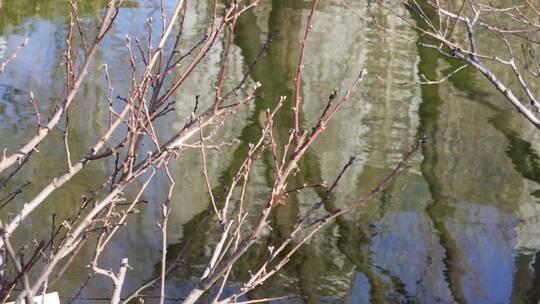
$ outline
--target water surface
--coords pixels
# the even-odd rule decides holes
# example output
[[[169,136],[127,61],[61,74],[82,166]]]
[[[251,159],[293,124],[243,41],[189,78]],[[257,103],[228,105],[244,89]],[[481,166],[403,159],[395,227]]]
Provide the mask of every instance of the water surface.
[[[333,179],[352,154],[358,159],[324,208],[328,212],[355,202],[393,168],[420,135],[430,139],[402,174],[369,203],[339,219],[301,249],[282,272],[246,297],[253,298],[276,296],[292,293],[301,296],[291,303],[536,303],[540,298],[540,260],[536,260],[540,247],[540,207],[538,200],[540,177],[539,136],[480,75],[467,68],[440,85],[397,85],[396,82],[418,82],[421,74],[433,80],[459,66],[408,40],[383,35],[379,30],[362,22],[354,12],[335,1],[320,2],[306,55],[302,125],[309,127],[316,121],[332,88],[343,92],[363,67],[372,75],[360,86],[305,157],[302,170],[290,184]],[[265,111],[285,95],[291,100],[301,38],[310,6],[306,1],[269,0],[240,18],[230,60],[229,87],[238,81],[256,56],[269,33],[279,32],[247,83],[262,82],[260,97],[223,128],[220,137],[241,139],[240,144],[209,154],[210,181],[217,193],[229,182],[244,158],[248,143],[258,137]],[[0,11],[0,59],[11,53],[27,37],[30,42],[0,78],[0,147],[13,151],[34,134],[33,110],[28,99],[30,91],[36,95],[40,108],[45,114],[62,91],[64,76],[62,64],[68,9],[64,0],[8,1]],[[73,124],[70,141],[73,159],[79,159],[107,126],[106,86],[102,65],[109,65],[115,94],[126,95],[129,88],[129,66],[126,61],[125,36],[144,37],[144,20],[151,16],[159,21],[159,1],[128,1],[112,31],[104,43],[70,113]],[[201,155],[196,151],[184,154],[172,167],[177,183],[172,204],[168,249],[173,258],[193,234],[197,234],[181,267],[167,283],[167,297],[182,297],[203,271],[216,239],[217,226],[212,222],[200,225],[209,201],[201,172]],[[132,266],[125,287],[126,293],[159,272],[161,242],[156,222],[161,216],[160,203],[168,186],[165,176],[158,177],[144,197],[148,202],[117,235],[100,261],[104,268],[115,267],[125,255]],[[15,234],[21,239],[46,236],[54,214],[58,223],[79,207],[82,195],[97,187],[109,172],[109,162],[91,164],[35,212]],[[61,132],[55,131],[40,147],[40,151],[1,193],[6,193],[25,182],[33,183],[12,204],[0,210],[2,221],[35,195],[48,180],[66,170]],[[235,291],[266,254],[267,247],[284,239],[293,228],[297,217],[322,195],[322,191],[309,190],[293,196],[287,205],[277,208],[272,216],[273,229],[238,263],[226,292]],[[165,138],[183,125],[197,95],[209,103],[218,77],[225,41],[218,42],[187,83],[177,92],[175,110],[157,126]],[[213,9],[206,1],[189,1],[182,50],[187,50],[203,38]],[[271,158],[263,158],[254,168],[247,199],[253,209],[264,204],[273,175]],[[76,294],[85,279],[91,249],[87,247],[54,289],[67,297]],[[86,28],[95,28],[105,2],[101,1],[81,1],[80,10]],[[385,12],[372,8],[380,24],[417,39],[416,32]],[[81,297],[108,296],[110,282],[96,275],[83,289]],[[292,125],[292,116],[286,111],[276,119],[276,137],[285,138]],[[350,1],[358,12],[365,13],[367,3]],[[175,1],[165,1],[167,10],[171,11]],[[480,40],[486,48],[495,42]],[[497,73],[511,73],[500,68]],[[409,14],[404,7],[399,13]]]

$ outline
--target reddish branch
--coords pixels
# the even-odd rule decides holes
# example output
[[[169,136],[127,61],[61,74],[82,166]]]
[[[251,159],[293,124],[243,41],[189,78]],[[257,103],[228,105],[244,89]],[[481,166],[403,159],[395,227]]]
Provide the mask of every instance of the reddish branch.
[[[114,0],[109,0],[103,17],[99,26],[99,30],[95,37],[90,49],[86,50],[86,55],[81,68],[76,78],[72,88],[68,91],[66,99],[55,110],[45,126],[43,126],[38,130],[37,135],[31,139],[17,152],[9,156],[0,158],[0,173],[6,169],[28,157],[29,153],[34,150],[49,133],[60,121],[60,119],[72,102],[77,94],[80,87],[87,75],[90,66],[101,42],[111,27],[118,13],[118,6],[122,4],[123,0],[116,1]],[[4,65],[2,65],[0,72],[3,70]]]
[[[304,65],[305,51],[307,44],[308,37],[311,30],[314,16],[317,6],[319,0],[313,0],[310,14],[307,20],[307,24],[305,30],[304,37],[302,41],[301,46],[299,62],[295,79],[295,93],[293,113],[294,113],[294,126],[297,142],[301,134],[300,127],[300,117],[299,117],[301,109],[301,88],[302,74],[304,70]]]
[[[17,47],[13,52],[11,56],[5,61],[0,63],[0,76],[4,71],[5,69],[8,65],[11,62],[16,58],[18,54],[22,49],[28,43],[28,39],[25,39],[22,44]],[[1,6],[1,0],[0,2],[0,8]]]
[[[228,73],[236,22],[241,14],[260,3],[256,1],[241,7],[242,0],[232,0],[224,7],[222,16],[217,16],[218,2],[214,1],[214,13],[207,36],[180,57],[178,52],[186,9],[185,0],[179,0],[167,19],[164,2],[161,0],[161,33],[154,33],[152,21],[147,21],[148,33],[146,44],[135,38],[136,48],[132,49],[131,40],[128,36],[126,65],[130,65],[131,88],[125,97],[117,97],[123,104],[120,110],[113,109],[113,89],[108,68],[104,64],[104,73],[108,88],[106,99],[109,110],[107,128],[98,140],[90,145],[84,157],[72,164],[68,146],[69,107],[87,73],[98,46],[116,18],[121,1],[109,0],[97,35],[90,44],[77,15],[77,4],[69,1],[70,13],[66,51],[66,98],[55,110],[45,125],[41,125],[39,109],[32,93],[31,102],[36,113],[37,133],[19,152],[0,159],[0,172],[18,161],[26,161],[30,154],[64,116],[67,122],[64,137],[68,170],[51,180],[36,196],[22,206],[3,228],[0,247],[9,247],[13,233],[35,209],[42,205],[51,194],[64,185],[85,168],[88,163],[115,156],[113,171],[63,224],[52,229],[51,238],[44,247],[37,247],[31,262],[22,266],[9,287],[1,292],[6,299],[17,283],[24,287],[17,299],[22,300],[45,290],[53,273],[57,274],[50,283],[55,283],[90,240],[96,240],[92,257],[89,263],[91,274],[99,274],[110,279],[114,288],[110,298],[111,303],[120,303],[123,284],[128,273],[127,257],[122,259],[117,271],[106,270],[100,267],[100,258],[113,238],[126,224],[130,216],[138,212],[142,196],[160,170],[166,174],[169,184],[167,198],[161,205],[162,214],[158,221],[161,232],[160,274],[134,291],[124,302],[139,296],[145,288],[158,285],[160,304],[167,299],[165,292],[168,277],[179,267],[182,256],[189,248],[190,241],[172,263],[167,266],[167,246],[168,220],[172,210],[171,203],[175,181],[167,166],[187,149],[200,149],[202,160],[202,172],[211,202],[211,217],[221,229],[209,261],[196,286],[191,291],[183,303],[193,303],[218,282],[218,291],[213,297],[215,303],[235,303],[239,297],[262,283],[282,268],[300,247],[331,220],[353,209],[373,197],[396,175],[419,147],[422,141],[418,142],[390,174],[383,178],[379,185],[356,203],[317,219],[314,214],[330,196],[352,161],[345,165],[333,184],[328,187],[323,197],[302,216],[293,233],[276,249],[270,248],[269,259],[252,276],[238,293],[222,298],[224,289],[238,260],[258,241],[269,227],[269,216],[273,210],[287,203],[290,193],[313,187],[326,187],[325,183],[313,183],[294,188],[289,187],[290,178],[301,169],[301,163],[308,150],[367,75],[363,69],[340,98],[335,90],[330,95],[322,112],[309,130],[301,130],[299,124],[302,105],[301,88],[307,42],[311,31],[318,0],[313,1],[301,45],[296,75],[293,114],[294,124],[283,146],[278,146],[279,139],[274,131],[276,115],[281,111],[286,97],[281,97],[276,108],[266,111],[266,122],[257,141],[250,145],[242,163],[222,196],[216,196],[212,190],[207,165],[206,149],[220,149],[232,143],[212,143],[215,134],[236,112],[255,98],[255,90],[262,84],[256,83],[243,99],[233,101],[228,98],[247,81],[256,63],[273,38],[271,34],[245,75],[232,90],[224,94]],[[174,94],[192,74],[218,40],[223,39],[225,46],[212,104],[199,110],[199,100],[181,128],[176,129],[169,138],[161,138],[153,124],[171,110]],[[275,173],[273,182],[262,206],[253,216],[254,221],[249,221],[246,207],[253,204],[247,200],[253,165],[266,153],[270,154]],[[81,68],[76,74],[71,41],[77,30],[81,40],[85,55]],[[134,199],[126,199],[125,190],[137,181],[141,182]],[[32,269],[36,274],[34,281],[28,280],[26,274],[36,264],[42,269]],[[19,192],[15,192],[0,200],[11,201]],[[288,245],[299,235],[303,235],[291,249]],[[273,299],[259,299],[245,302],[254,303]],[[34,263],[40,258],[45,261],[43,265]],[[185,58],[191,58],[186,64],[180,62]],[[286,295],[272,300],[290,298]],[[141,145],[146,139],[151,145]],[[152,40],[159,35],[157,43]],[[141,55],[136,59],[135,52]]]

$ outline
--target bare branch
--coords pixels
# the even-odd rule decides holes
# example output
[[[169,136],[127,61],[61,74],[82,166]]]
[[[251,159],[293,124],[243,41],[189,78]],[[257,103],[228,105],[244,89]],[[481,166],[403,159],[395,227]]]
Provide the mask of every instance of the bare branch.
[[[0,63],[0,75],[3,73],[8,64],[14,60],[22,49],[28,43],[28,39],[25,39],[13,52],[11,56],[5,61]],[[1,7],[1,2],[0,4],[0,9]]]

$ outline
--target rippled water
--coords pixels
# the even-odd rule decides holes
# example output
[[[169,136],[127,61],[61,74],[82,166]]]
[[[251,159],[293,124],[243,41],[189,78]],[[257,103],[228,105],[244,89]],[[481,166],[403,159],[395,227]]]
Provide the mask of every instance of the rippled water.
[[[427,135],[430,139],[404,172],[374,200],[340,219],[305,246],[280,274],[247,296],[255,298],[293,293],[303,297],[291,302],[322,303],[407,303],[536,303],[540,298],[540,260],[536,259],[540,245],[540,184],[539,133],[525,122],[481,76],[467,68],[440,85],[397,85],[396,82],[416,82],[421,74],[432,80],[460,65],[406,40],[383,35],[380,31],[361,22],[357,15],[338,1],[329,0],[321,2],[307,52],[304,82],[303,125],[310,126],[317,118],[331,89],[345,90],[361,68],[367,68],[371,76],[364,82],[304,159],[305,168],[293,182],[332,180],[352,154],[358,159],[324,209],[329,211],[350,204],[367,192],[397,163],[419,135]],[[5,58],[27,37],[30,42],[0,78],[0,147],[13,151],[34,133],[33,110],[27,97],[33,91],[44,114],[62,91],[64,76],[62,67],[67,7],[65,1],[41,1],[7,1],[0,11],[0,58]],[[215,190],[223,188],[239,166],[249,142],[258,136],[264,111],[275,104],[281,95],[291,96],[301,40],[310,5],[307,1],[269,0],[240,18],[230,64],[229,85],[240,79],[270,33],[280,33],[257,65],[249,82],[261,81],[261,97],[225,126],[221,136],[241,139],[240,144],[209,155],[209,169]],[[101,64],[109,65],[115,94],[125,95],[130,85],[129,66],[126,60],[125,35],[144,37],[144,20],[150,16],[159,21],[159,1],[128,1],[112,31],[101,47],[91,74],[84,84],[70,113],[73,124],[70,143],[74,159],[79,159],[107,125],[106,85]],[[183,155],[174,165],[176,181],[169,235],[169,256],[175,256],[192,235],[196,235],[185,261],[166,286],[168,297],[182,297],[203,271],[216,238],[214,224],[199,225],[209,202],[200,170],[200,155],[194,152]],[[162,175],[145,195],[146,205],[117,236],[102,259],[104,267],[116,267],[121,257],[128,256],[133,269],[128,272],[126,292],[158,273],[161,246],[156,223],[168,181]],[[108,173],[108,164],[90,165],[63,189],[56,192],[19,230],[16,238],[45,237],[51,226],[51,214],[55,212],[57,223],[78,208],[82,194],[94,189]],[[44,183],[65,170],[61,132],[54,132],[3,193],[29,180],[32,184],[15,202],[0,211],[2,221],[40,190]],[[235,290],[250,274],[246,271],[265,258],[266,247],[288,236],[298,215],[323,193],[309,190],[292,197],[289,203],[276,209],[272,216],[273,232],[262,239],[239,263],[227,290]],[[193,107],[194,96],[211,96],[217,80],[225,41],[214,46],[202,65],[176,95],[176,111],[157,126],[162,134],[173,134]],[[203,38],[213,10],[207,1],[189,1],[183,49],[187,50]],[[269,188],[273,163],[264,159],[255,166],[247,199],[254,206],[262,204]],[[85,279],[90,251],[88,247],[55,288],[67,297],[75,294]],[[95,29],[104,1],[79,1],[84,26]],[[372,8],[380,24],[415,38],[416,32],[385,12]],[[109,281],[96,277],[83,290],[82,297],[106,295],[110,289]],[[276,119],[276,136],[286,136],[293,119],[286,113]],[[360,14],[366,9],[365,3],[350,2]],[[480,41],[486,48],[495,41]],[[165,1],[169,11],[175,1]]]

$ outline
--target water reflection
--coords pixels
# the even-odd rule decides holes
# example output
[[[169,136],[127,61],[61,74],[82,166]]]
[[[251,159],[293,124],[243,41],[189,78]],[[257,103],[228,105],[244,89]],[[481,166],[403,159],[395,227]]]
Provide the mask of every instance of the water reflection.
[[[481,77],[467,68],[442,85],[396,86],[393,81],[417,82],[420,74],[434,80],[457,63],[440,59],[433,51],[420,48],[413,42],[387,36],[361,22],[356,15],[335,1],[326,1],[320,5],[307,53],[302,124],[308,128],[319,115],[326,97],[335,86],[342,92],[363,66],[386,81],[371,77],[353,96],[303,161],[305,168],[289,184],[330,180],[352,154],[359,160],[343,180],[337,192],[324,206],[328,212],[352,202],[370,189],[396,163],[418,135],[427,135],[430,139],[404,173],[373,202],[340,219],[305,246],[283,271],[245,298],[263,297],[294,293],[302,297],[291,302],[320,303],[502,303],[539,300],[540,206],[537,202],[540,177],[539,136],[511,110],[499,95],[490,91]],[[218,153],[209,151],[208,162],[214,193],[221,193],[243,160],[249,142],[258,136],[263,113],[285,95],[291,99],[301,37],[309,8],[304,2],[273,0],[244,15],[239,21],[230,63],[228,86],[233,87],[256,56],[269,33],[278,32],[278,36],[258,64],[249,82],[263,82],[261,97],[222,130],[222,138],[240,137],[241,143]],[[31,43],[0,79],[0,143],[12,150],[33,134],[33,113],[27,98],[31,90],[38,96],[41,109],[46,112],[61,92],[63,74],[57,67],[62,61],[66,8],[63,2],[50,0],[34,6],[8,3],[0,11],[0,56],[8,54],[27,36]],[[200,172],[200,153],[185,153],[172,168],[177,179],[169,234],[171,259],[195,236],[182,264],[167,286],[168,297],[183,297],[203,271],[218,229],[211,221],[205,221],[208,198]],[[116,94],[127,94],[129,67],[122,60],[125,56],[125,33],[133,37],[144,36],[144,18],[160,15],[156,1],[130,2],[101,50],[89,81],[84,85],[73,112],[74,127],[71,146],[79,157],[101,132],[106,122],[105,91],[100,64],[109,64]],[[109,252],[103,259],[104,267],[117,265],[119,256],[128,256],[133,267],[125,287],[128,291],[158,272],[160,243],[155,224],[161,213],[158,203],[163,197],[167,179],[160,175],[144,197],[149,202],[113,242]],[[298,216],[323,194],[313,189],[291,197],[290,204],[276,209],[272,217],[273,231],[241,259],[225,292],[233,292],[265,257],[267,247],[286,238]],[[182,124],[197,95],[207,104],[218,76],[224,42],[218,43],[188,83],[178,92],[175,112],[157,126],[166,137]],[[49,225],[51,212],[63,219],[80,201],[80,194],[95,187],[107,172],[106,166],[91,165],[65,188],[51,197],[50,202],[19,231],[19,235],[38,235]],[[8,208],[0,210],[2,217],[18,208],[42,187],[42,180],[62,172],[64,164],[60,133],[54,133],[31,163],[17,175],[12,185],[32,181],[32,188]],[[212,14],[212,6],[203,1],[189,1],[184,51],[202,39]],[[271,158],[265,158],[255,166],[246,199],[254,209],[264,202],[273,172]],[[89,251],[85,251],[58,288],[64,295],[73,295],[84,280]],[[380,24],[414,37],[415,32],[385,12],[371,8]],[[80,2],[85,24],[94,24],[103,2]],[[83,296],[103,295],[110,287],[108,281],[95,277],[84,290]],[[286,111],[276,119],[276,134],[282,142],[293,122]],[[360,3],[354,6],[362,14],[366,8]],[[170,10],[175,1],[166,1]]]

